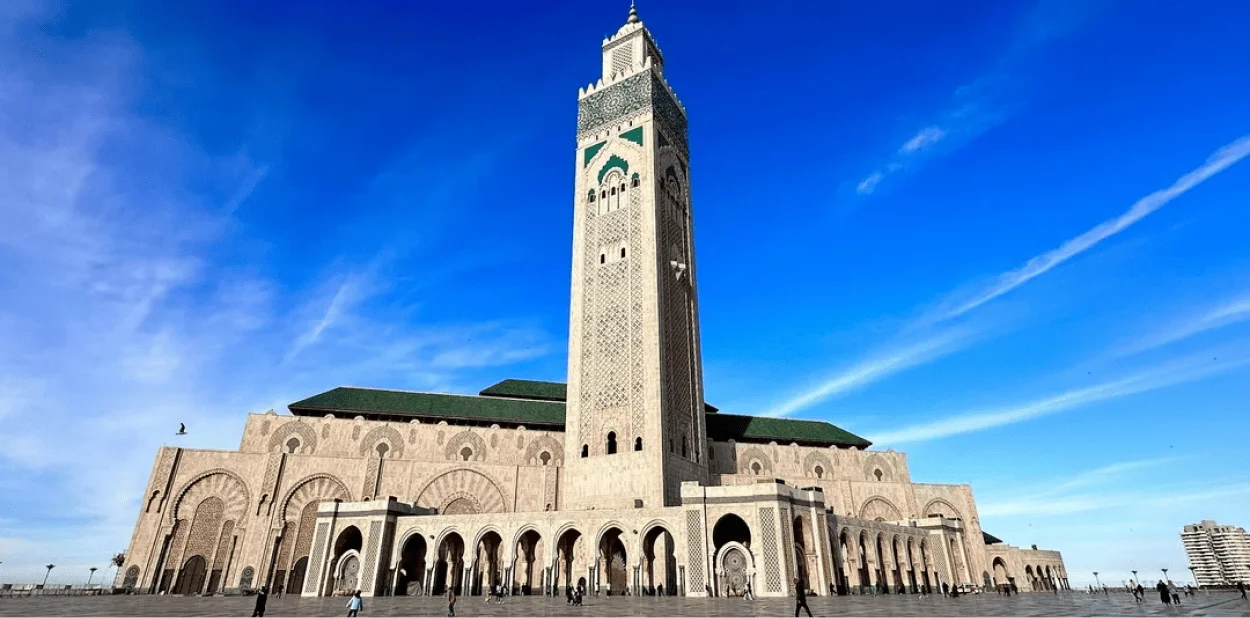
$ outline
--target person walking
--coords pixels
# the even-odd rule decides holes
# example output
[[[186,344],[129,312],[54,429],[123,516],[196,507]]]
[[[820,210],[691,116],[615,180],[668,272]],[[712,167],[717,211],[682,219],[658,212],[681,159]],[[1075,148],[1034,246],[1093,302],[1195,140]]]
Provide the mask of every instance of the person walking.
[[[283,595],[284,591],[284,585],[280,584],[278,584],[276,588],[276,594],[277,598],[281,599]]]
[[[449,586],[447,591],[448,611],[447,616],[452,617],[456,616],[455,611],[456,595],[454,587]]]
[[[744,600],[750,601],[755,599],[752,588],[751,584],[749,581],[745,583],[744,595],[743,596]]]
[[[566,586],[566,605],[572,605],[574,601],[574,594],[572,586]]]
[[[252,613],[253,618],[264,618],[268,595],[267,586],[262,586],[257,592],[253,615]]]
[[[812,614],[806,600],[806,588],[803,582],[797,579],[795,581],[796,598],[795,617],[798,618],[800,609],[805,610],[809,618],[811,618]]]
[[[348,610],[347,615],[349,618],[358,616],[363,607],[363,601],[361,597],[361,592],[357,589],[349,600],[346,606]]]
[[[1238,589],[1240,593],[1240,599],[1247,600],[1246,586],[1244,582],[1240,581],[1238,583]]]
[[[1156,589],[1158,592],[1162,603],[1169,606],[1171,605],[1171,595],[1166,582],[1161,580],[1156,584]]]

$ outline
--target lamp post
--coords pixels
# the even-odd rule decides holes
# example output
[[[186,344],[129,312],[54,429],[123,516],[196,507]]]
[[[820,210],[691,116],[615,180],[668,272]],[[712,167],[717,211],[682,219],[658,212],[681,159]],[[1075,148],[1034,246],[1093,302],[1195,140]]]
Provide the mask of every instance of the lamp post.
[[[1167,574],[1168,570],[1169,569],[1165,568],[1160,569],[1162,570],[1164,577],[1164,581],[1170,584],[1170,579],[1168,579],[1168,575]]]
[[[97,569],[96,567],[92,567],[90,568],[89,569],[90,573],[89,578],[87,584],[88,587],[90,587],[94,574],[94,573]]]
[[[1094,575],[1096,579],[1097,590],[1101,590],[1102,587],[1100,581],[1098,577],[1098,572],[1093,572]]]
[[[1191,572],[1192,577],[1195,585],[1201,590],[1201,584],[1197,580],[1195,567],[1189,566],[1188,568]]]
[[[1135,570],[1130,571],[1133,573],[1134,579],[1134,586],[1138,585],[1140,584],[1140,580],[1138,578],[1137,571]]]
[[[46,583],[51,570],[56,566],[53,564],[49,564],[45,566],[47,570],[45,574],[45,577],[41,586],[41,589],[46,587]]]

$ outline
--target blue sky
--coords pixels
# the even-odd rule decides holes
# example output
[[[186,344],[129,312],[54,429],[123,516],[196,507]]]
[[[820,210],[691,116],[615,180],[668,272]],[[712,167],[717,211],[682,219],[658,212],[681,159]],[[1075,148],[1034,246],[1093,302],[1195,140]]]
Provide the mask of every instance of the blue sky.
[[[909,454],[916,481],[972,483],[986,529],[1014,544],[1061,549],[1075,582],[1185,566],[1179,528],[1203,518],[1250,526],[1250,414],[1250,161],[1250,48],[1243,44],[1246,3],[1032,2],[643,4],[638,10],[664,50],[668,77],[689,111],[707,398],[725,411],[828,420]],[[157,445],[236,449],[246,411],[264,411],[341,384],[472,393],[503,377],[564,379],[576,91],[599,76],[599,43],[625,18],[625,3],[369,3],[56,3],[16,0],[0,4],[0,441],[0,581],[32,581],[53,561],[53,581],[76,582],[125,546]]]

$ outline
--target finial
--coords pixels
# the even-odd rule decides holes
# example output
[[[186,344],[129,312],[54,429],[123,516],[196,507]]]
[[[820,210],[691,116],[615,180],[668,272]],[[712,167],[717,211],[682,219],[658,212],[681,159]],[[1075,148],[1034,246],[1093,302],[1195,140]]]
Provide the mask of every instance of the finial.
[[[629,14],[627,20],[627,24],[639,23],[640,19],[637,12],[634,1],[631,0],[631,4]]]

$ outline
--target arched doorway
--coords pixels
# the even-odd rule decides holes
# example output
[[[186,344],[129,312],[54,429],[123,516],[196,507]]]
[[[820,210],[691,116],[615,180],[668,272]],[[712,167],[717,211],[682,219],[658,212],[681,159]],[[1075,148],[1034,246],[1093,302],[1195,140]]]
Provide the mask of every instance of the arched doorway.
[[[992,563],[994,583],[1000,588],[1010,584],[1010,579],[1005,562],[1001,557],[995,557]]]
[[[1037,581],[1033,569],[1031,565],[1026,565],[1025,570],[1026,579],[1029,583],[1030,589],[1034,591],[1038,590]]]
[[[571,528],[566,530],[557,538],[556,553],[556,566],[554,576],[553,587],[563,586],[567,592],[578,585],[586,585],[581,576],[584,571],[582,563],[577,559],[581,552],[583,543],[581,531]]]
[[[643,563],[642,584],[646,595],[675,595],[677,591],[677,572],[674,540],[670,532],[662,526],[655,526],[646,532],[643,541]]]
[[[844,528],[840,533],[837,539],[838,547],[837,557],[838,569],[838,595],[844,595],[849,594],[851,585],[850,576],[853,570],[851,552],[855,545],[850,541],[849,530]]]
[[[363,545],[363,538],[359,529],[354,526],[347,526],[338,536],[334,545],[334,552],[330,570],[332,576],[331,585],[327,588],[335,593],[345,593],[359,589],[360,585],[359,577],[360,567],[359,553]]]
[[[450,532],[444,536],[438,547],[432,594],[439,595],[445,594],[449,587],[459,592],[461,588],[465,544],[463,539],[457,532]]]
[[[427,545],[422,534],[414,533],[405,540],[400,552],[400,560],[396,577],[395,595],[419,595],[423,590],[425,576]]]
[[[601,536],[597,569],[601,575],[599,581],[601,589],[605,595],[623,595],[628,587],[627,564],[627,554],[622,538],[622,531],[618,528],[612,527]]]
[[[885,546],[886,542],[883,534],[877,534],[874,545],[875,545],[876,573],[878,584],[878,591],[886,595],[891,592],[889,583],[887,578],[888,566],[885,560],[886,553]]]
[[[205,558],[196,554],[185,561],[176,581],[173,593],[182,595],[191,594],[198,594],[202,589],[206,577],[207,565]]]
[[[916,568],[917,550],[914,538],[908,538],[906,545],[906,562],[908,583],[910,592],[917,593],[920,591],[918,581],[916,574]]]
[[[285,590],[297,595],[302,592],[308,567],[309,557],[303,555],[292,567],[288,584]]]
[[[515,551],[516,560],[512,584],[515,588],[517,593],[524,595],[530,595],[541,583],[543,565],[545,564],[541,536],[537,531],[531,529],[522,534],[518,539]]]
[[[713,528],[713,545],[715,550],[714,555],[722,556],[721,560],[714,563],[714,571],[712,581],[716,593],[723,595],[729,593],[732,589],[729,583],[730,574],[725,569],[731,568],[731,564],[726,562],[725,557],[720,550],[730,543],[736,543],[749,553],[751,545],[751,535],[750,528],[742,518],[735,514],[730,513],[721,517]],[[748,556],[743,556],[743,564],[751,564],[753,560]],[[749,582],[753,589],[755,582]],[[741,575],[735,572],[734,576]]]
[[[861,593],[865,592],[875,587],[875,583],[872,577],[873,570],[869,562],[870,555],[868,551],[869,544],[866,531],[860,533],[858,541],[859,584]]]
[[[792,523],[794,558],[797,570],[796,575],[800,585],[804,586],[805,590],[812,590],[812,582],[810,578],[812,562],[814,561],[814,551],[811,556],[813,560],[809,561],[810,544],[807,539],[808,535],[806,532],[808,528],[802,515],[797,515]]]
[[[501,562],[501,556],[502,538],[498,533],[492,530],[481,535],[475,549],[473,571],[473,579],[470,593],[474,595],[482,595],[502,583]]]
[[[901,541],[898,536],[894,536],[890,543],[890,547],[893,565],[893,575],[895,588],[900,593],[906,593],[905,582],[903,578],[903,567],[901,559],[905,554],[901,549]]]
[[[923,589],[926,594],[930,594],[934,592],[934,587],[937,583],[936,575],[932,574],[934,569],[927,540],[921,540],[919,544],[921,567],[922,582]]]

